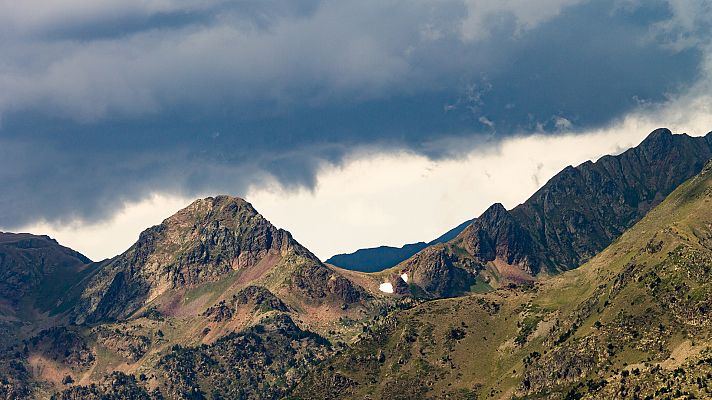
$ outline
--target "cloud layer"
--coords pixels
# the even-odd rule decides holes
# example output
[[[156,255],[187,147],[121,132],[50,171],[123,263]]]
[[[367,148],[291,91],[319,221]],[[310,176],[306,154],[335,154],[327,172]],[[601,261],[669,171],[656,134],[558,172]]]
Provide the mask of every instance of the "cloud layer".
[[[246,194],[250,189],[275,180],[288,189],[314,187],[318,170],[339,164],[354,151],[409,152],[436,160],[449,159],[512,134],[577,132],[611,126],[632,113],[674,109],[705,98],[710,80],[708,1],[550,0],[535,3],[520,0],[372,1],[198,1],[140,0],[95,2],[82,0],[51,2],[30,0],[20,3],[0,0],[0,186],[0,227],[11,228],[42,220],[54,223],[81,220],[90,222],[108,219],[122,204],[162,193],[188,198],[203,193]]]

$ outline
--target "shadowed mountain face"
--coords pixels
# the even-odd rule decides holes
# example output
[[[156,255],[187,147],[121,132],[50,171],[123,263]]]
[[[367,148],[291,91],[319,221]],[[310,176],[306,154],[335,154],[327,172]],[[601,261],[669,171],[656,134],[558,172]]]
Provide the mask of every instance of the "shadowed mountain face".
[[[507,212],[501,205],[493,205],[449,243],[425,249],[400,265],[399,269],[411,271],[414,283],[434,297],[455,295],[447,290],[427,290],[441,284],[434,280],[453,280],[452,274],[463,276],[461,269],[472,275],[487,269],[492,279],[500,282],[530,280],[533,275],[563,271],[576,268],[608,245],[642,217],[681,183],[698,173],[712,156],[712,134],[705,137],[690,137],[686,135],[673,135],[668,129],[658,129],[650,134],[640,145],[619,155],[603,157],[596,162],[587,162],[576,167],[567,167],[550,180],[524,203]],[[434,253],[447,254],[452,268],[442,268],[442,263],[432,262],[443,257],[433,257]],[[463,287],[463,282],[452,287]]]
[[[712,156],[712,134],[705,137],[690,137],[686,135],[673,135],[668,129],[658,129],[650,134],[640,145],[617,156],[604,156],[596,162],[587,162],[575,168],[567,168],[553,178],[523,204],[510,211],[513,217],[532,238],[535,253],[530,264],[531,271],[535,273],[543,269],[557,271],[575,268],[599,252],[645,215],[650,209],[659,203],[681,183],[698,173]]]
[[[339,254],[331,257],[325,262],[346,269],[363,272],[377,272],[392,267],[428,246],[425,242],[419,242],[417,243],[407,244],[399,248],[388,246],[381,246],[373,248],[360,249],[352,253],[346,254]]]
[[[362,300],[363,292],[349,281],[327,268],[310,252],[293,239],[289,232],[276,228],[243,199],[219,196],[196,201],[159,225],[148,229],[141,234],[139,240],[126,252],[102,264],[84,288],[75,308],[76,322],[93,322],[126,318],[147,304],[179,290],[190,289],[229,278],[247,283],[265,278],[273,273],[285,274],[272,280],[273,291],[287,286],[291,292],[309,302],[332,300],[349,304]]]
[[[75,251],[60,245],[54,240],[46,236],[40,236],[23,233],[17,234],[0,232],[0,304],[14,308],[24,299],[28,299],[31,306],[35,306],[45,310],[53,306],[53,301],[63,294],[66,289],[76,283],[81,277],[85,266],[92,262],[88,258]]]

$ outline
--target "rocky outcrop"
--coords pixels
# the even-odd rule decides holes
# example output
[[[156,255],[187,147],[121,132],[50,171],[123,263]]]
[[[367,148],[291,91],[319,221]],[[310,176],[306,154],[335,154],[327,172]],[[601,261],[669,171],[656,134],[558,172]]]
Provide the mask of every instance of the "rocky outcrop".
[[[454,296],[466,292],[474,282],[474,277],[478,266],[471,258],[465,257],[452,253],[450,247],[439,245],[426,249],[400,265],[401,269],[409,274],[409,280],[430,297],[445,297]]]
[[[263,306],[273,310],[285,312],[288,311],[288,307],[278,298],[265,287],[251,285],[243,289],[233,296],[233,302],[238,305],[246,305]]]
[[[230,320],[235,316],[239,307],[246,306],[250,307],[251,311],[255,310],[263,312],[272,311],[288,312],[289,308],[286,304],[267,289],[263,287],[250,285],[237,293],[228,301],[224,300],[208,308],[203,314],[212,321],[219,322]]]
[[[129,362],[135,362],[145,355],[151,345],[151,339],[144,335],[133,334],[117,329],[111,329],[104,327],[99,327],[94,330],[96,334],[96,341],[104,347],[114,352]]]
[[[347,304],[359,302],[367,297],[366,292],[361,288],[356,286],[352,282],[322,265],[318,264],[308,264],[297,267],[291,277],[291,289],[310,299],[332,299]]]
[[[501,203],[496,203],[488,209],[457,237],[458,241],[465,250],[481,262],[491,261],[498,259],[505,261],[508,265],[515,265],[530,273],[538,273],[533,243],[530,236],[504,207]]]

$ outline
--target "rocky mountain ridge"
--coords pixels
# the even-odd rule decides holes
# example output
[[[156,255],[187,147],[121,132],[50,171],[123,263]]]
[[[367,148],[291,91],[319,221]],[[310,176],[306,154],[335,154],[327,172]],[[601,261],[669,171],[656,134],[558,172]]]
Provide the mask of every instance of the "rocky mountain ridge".
[[[533,280],[536,275],[554,274],[578,267],[611,243],[681,183],[698,173],[712,156],[712,134],[702,137],[691,137],[684,134],[675,135],[667,129],[659,129],[652,132],[640,145],[615,156],[605,156],[595,162],[588,161],[576,167],[567,167],[551,179],[525,202],[509,211],[500,205],[494,205],[477,218],[455,238],[443,245],[430,246],[394,268],[412,273],[413,283],[426,290],[434,284],[431,276],[441,280],[461,279],[454,275],[467,278],[459,286],[464,286],[486,269],[488,282],[497,284],[516,283]],[[451,268],[443,269],[440,261],[444,256],[433,257],[435,253],[449,254]],[[430,293],[435,297],[450,296],[457,293],[447,291]],[[463,275],[463,271],[472,276]]]
[[[313,369],[292,394],[293,399],[427,398],[433,399],[704,399],[712,397],[712,239],[712,165],[710,161],[699,174],[685,182],[617,240],[582,266],[527,286],[502,288],[488,293],[425,302],[395,315],[372,327],[359,342]]]

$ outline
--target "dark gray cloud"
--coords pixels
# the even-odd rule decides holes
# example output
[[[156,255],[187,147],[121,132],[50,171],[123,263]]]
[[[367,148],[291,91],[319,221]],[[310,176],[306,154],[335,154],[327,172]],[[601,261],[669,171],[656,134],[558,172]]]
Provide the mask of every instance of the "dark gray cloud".
[[[285,185],[312,185],[316,167],[325,161],[335,163],[358,146],[407,148],[435,157],[447,157],[453,150],[432,143],[483,134],[499,136],[525,132],[548,132],[604,126],[645,104],[663,103],[703,80],[709,25],[696,17],[706,2],[549,0],[545,2],[472,0],[425,2],[393,1],[321,2],[317,1],[205,2],[94,2],[72,0],[59,10],[31,1],[18,8],[0,11],[0,119],[0,226],[11,227],[37,220],[100,219],[109,216],[118,204],[158,191],[191,195],[203,192],[239,193],[273,175]]]

